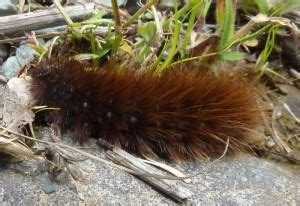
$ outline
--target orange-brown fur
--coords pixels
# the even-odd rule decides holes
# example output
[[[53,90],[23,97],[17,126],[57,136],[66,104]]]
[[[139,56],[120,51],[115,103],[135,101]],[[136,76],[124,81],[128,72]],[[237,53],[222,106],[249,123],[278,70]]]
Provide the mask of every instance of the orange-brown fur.
[[[33,78],[31,89],[35,100],[35,105],[46,105],[50,107],[59,107],[60,111],[50,111],[49,119],[63,130],[68,129],[72,130],[77,138],[82,141],[89,137],[102,138],[134,154],[158,156],[172,160],[195,159],[217,156],[223,153],[228,137],[230,141],[228,152],[232,154],[246,149],[245,145],[251,141],[251,133],[257,127],[258,114],[255,99],[251,93],[251,86],[239,83],[239,80],[233,80],[224,76],[218,78],[202,70],[188,70],[182,71],[174,69],[156,76],[149,73],[140,73],[124,69],[120,71],[113,67],[92,69],[74,61],[59,61],[54,60],[42,62],[29,72]]]

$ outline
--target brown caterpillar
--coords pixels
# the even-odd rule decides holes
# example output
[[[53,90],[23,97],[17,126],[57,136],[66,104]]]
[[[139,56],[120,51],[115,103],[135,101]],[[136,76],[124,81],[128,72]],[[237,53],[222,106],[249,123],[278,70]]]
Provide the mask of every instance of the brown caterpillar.
[[[88,137],[101,138],[132,153],[139,155],[158,156],[171,160],[198,159],[217,156],[223,153],[228,137],[230,142],[227,154],[232,154],[247,150],[247,143],[252,143],[251,134],[256,129],[259,114],[256,101],[251,92],[251,84],[242,84],[237,80],[222,76],[218,78],[200,69],[187,69],[183,71],[178,69],[172,69],[159,75],[155,75],[148,73],[139,73],[126,69],[120,70],[112,65],[101,68],[89,68],[74,60],[63,61],[55,60],[41,62],[29,72],[32,77],[31,89],[35,105],[45,105],[61,109],[57,111],[51,111],[48,115],[48,120],[56,125],[62,130],[70,129],[78,140],[83,141]]]

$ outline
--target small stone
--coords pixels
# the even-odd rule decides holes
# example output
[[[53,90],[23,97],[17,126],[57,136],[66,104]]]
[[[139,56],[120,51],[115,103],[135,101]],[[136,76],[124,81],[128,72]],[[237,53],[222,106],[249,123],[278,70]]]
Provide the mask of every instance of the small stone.
[[[274,148],[276,144],[272,139],[268,139],[265,144],[267,148],[270,148],[268,149]]]
[[[16,56],[19,63],[22,67],[30,63],[34,58],[35,54],[37,54],[35,50],[28,46],[29,45],[23,44],[25,45],[21,45],[16,51]]]
[[[1,69],[4,76],[8,79],[9,79],[16,75],[19,69],[30,63],[33,60],[36,53],[37,52],[28,46],[29,45],[23,44],[25,45],[21,45],[16,51],[16,56],[12,56],[7,59],[3,64]]]
[[[278,110],[275,115],[276,119],[280,119],[282,116],[282,111]]]
[[[16,56],[12,56],[10,57],[3,63],[2,67],[2,71],[3,75],[6,79],[10,79],[17,74],[17,72],[21,67],[21,66],[18,61]]]
[[[47,181],[43,186],[42,188],[43,190],[46,194],[50,194],[54,192],[55,192],[55,188],[53,182],[49,180],[47,180]]]

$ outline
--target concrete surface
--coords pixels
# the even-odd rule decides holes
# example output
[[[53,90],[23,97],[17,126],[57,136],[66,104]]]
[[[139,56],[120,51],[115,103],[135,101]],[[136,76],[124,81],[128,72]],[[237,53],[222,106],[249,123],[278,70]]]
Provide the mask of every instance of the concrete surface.
[[[157,204],[174,204],[174,202],[159,193],[143,182],[133,176],[121,171],[114,169],[91,160],[87,160],[80,163],[86,174],[84,182],[76,182],[68,175],[59,182],[54,182],[49,179],[43,161],[26,161],[4,166],[0,166],[0,204],[15,205],[88,205],[100,204],[105,205],[118,203],[122,205]],[[201,175],[193,179],[192,183],[188,184],[178,181],[194,193],[189,202],[198,204],[209,205],[300,205],[300,166],[280,164],[274,162],[248,155],[243,155],[235,158],[226,158],[216,163]],[[187,174],[195,173],[208,163],[188,163],[175,167]],[[103,155],[98,149],[94,149],[92,154]]]

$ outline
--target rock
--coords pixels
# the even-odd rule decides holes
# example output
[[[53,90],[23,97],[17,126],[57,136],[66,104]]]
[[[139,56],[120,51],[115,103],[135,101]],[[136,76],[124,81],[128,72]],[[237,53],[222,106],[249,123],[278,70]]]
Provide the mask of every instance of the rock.
[[[18,13],[17,7],[14,5],[15,1],[7,0],[1,0],[0,3],[0,16],[4,16],[16,14]]]
[[[28,64],[34,59],[34,55],[36,54],[36,51],[27,45],[25,44],[21,45],[16,51],[16,56],[19,63],[22,67]]]
[[[300,101],[300,91],[297,92],[299,93],[295,93],[292,95],[288,95],[284,103],[283,102],[283,107],[285,110],[296,122],[300,123],[300,107],[299,109]]]
[[[174,202],[152,188],[148,185],[137,178],[125,172],[117,170],[89,159],[79,163],[85,174],[85,178],[83,182],[76,182],[70,176],[59,182],[54,182],[55,191],[48,189],[45,194],[45,182],[49,181],[45,168],[36,166],[36,161],[26,161],[10,165],[0,171],[0,191],[3,191],[4,197],[2,201],[5,201],[12,205],[38,205],[42,204],[53,205],[91,205],[105,205],[118,204],[123,205],[174,204]],[[207,162],[197,163],[185,163],[181,165],[170,165],[187,174],[194,174],[202,170],[204,172],[193,179],[192,183],[187,184],[178,180],[178,184],[182,185],[194,193],[189,202],[194,204],[205,205],[295,205],[300,202],[300,171],[290,165],[278,163],[248,155],[240,155],[242,156],[224,158],[205,170],[203,168],[207,167]],[[103,152],[99,149],[84,150],[98,156],[103,157]],[[51,191],[51,194],[47,194],[47,191]],[[63,139],[71,139],[67,137]]]
[[[46,194],[50,194],[54,192],[55,192],[55,190],[54,183],[50,180],[46,181],[47,182],[43,185],[42,189]]]
[[[2,71],[3,77],[4,75],[6,79],[9,79],[16,75],[18,70],[22,67],[21,66],[18,61],[16,56],[12,56],[10,57],[3,63],[2,67]]]
[[[10,57],[3,63],[2,68],[2,72],[4,76],[8,79],[9,79],[15,76],[20,69],[26,65],[28,65],[34,58],[34,56],[36,53],[33,49],[28,46],[29,45],[23,44],[25,45],[21,45],[16,51],[16,56],[12,56]]]
[[[282,113],[287,113],[294,119],[299,123],[300,123],[300,107],[299,109],[300,101],[300,90],[293,86],[292,85],[276,84],[276,87],[283,93],[287,95],[284,99],[285,100],[281,100],[281,107]]]
[[[276,144],[273,139],[269,137],[266,142],[265,145],[268,149],[274,148],[276,145]]]
[[[298,90],[295,86],[285,84],[275,83],[276,87],[278,88],[280,92],[286,95],[291,94],[293,94],[299,92],[299,88]]]

